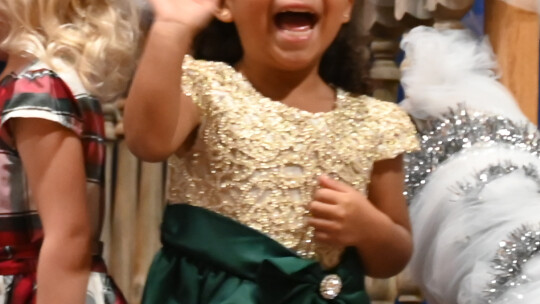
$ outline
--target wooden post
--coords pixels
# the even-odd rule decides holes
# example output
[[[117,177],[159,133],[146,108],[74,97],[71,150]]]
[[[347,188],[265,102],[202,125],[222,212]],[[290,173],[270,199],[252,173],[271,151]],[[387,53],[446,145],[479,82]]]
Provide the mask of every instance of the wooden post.
[[[509,5],[504,2],[497,0],[486,0],[486,30],[498,58],[501,70],[501,81],[515,96],[522,110],[531,121],[538,124],[538,117],[539,49],[539,26],[538,17],[536,13],[523,10]]]
[[[395,60],[399,50],[399,45],[397,41],[386,39],[375,39],[371,45],[371,49],[373,56],[373,63],[370,72],[370,78],[372,81],[373,97],[377,98],[381,100],[396,102],[397,98],[400,78],[401,74]]]

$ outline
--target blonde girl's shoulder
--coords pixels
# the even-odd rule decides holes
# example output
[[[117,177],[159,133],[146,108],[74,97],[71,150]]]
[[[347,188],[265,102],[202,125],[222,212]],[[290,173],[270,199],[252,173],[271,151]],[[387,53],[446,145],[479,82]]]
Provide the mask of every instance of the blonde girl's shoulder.
[[[62,80],[66,85],[74,96],[80,95],[84,95],[89,94],[80,77],[79,74],[73,66],[67,64],[60,60],[53,60],[51,65],[41,61],[38,61],[31,66],[28,72],[40,70],[45,70],[49,71]]]

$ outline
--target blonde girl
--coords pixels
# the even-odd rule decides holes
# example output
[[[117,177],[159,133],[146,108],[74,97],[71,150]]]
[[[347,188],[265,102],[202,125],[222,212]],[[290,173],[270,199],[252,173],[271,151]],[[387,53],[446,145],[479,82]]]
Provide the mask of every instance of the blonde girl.
[[[0,2],[0,49],[7,57],[7,64],[0,78],[0,303],[18,304],[35,303],[125,303],[124,299],[106,274],[106,268],[100,256],[101,245],[99,239],[103,208],[104,126],[100,103],[112,100],[125,90],[132,70],[138,36],[138,19],[128,0],[9,0]]]

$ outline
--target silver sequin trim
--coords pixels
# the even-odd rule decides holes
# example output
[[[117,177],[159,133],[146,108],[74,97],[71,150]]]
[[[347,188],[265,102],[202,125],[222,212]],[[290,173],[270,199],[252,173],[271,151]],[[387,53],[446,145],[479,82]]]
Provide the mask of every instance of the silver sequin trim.
[[[525,151],[538,156],[538,150],[540,139],[538,132],[532,129],[526,124],[518,124],[502,116],[493,116],[478,112],[472,113],[465,109],[461,104],[456,110],[450,110],[439,119],[432,119],[425,121],[417,122],[421,148],[420,152],[409,153],[404,157],[406,180],[405,195],[410,202],[425,184],[429,174],[450,157],[459,152],[474,145],[483,145],[488,146],[496,144],[506,144],[511,148]]]
[[[507,240],[499,242],[499,248],[495,257],[492,262],[492,267],[495,271],[494,277],[489,283],[486,291],[488,303],[493,303],[501,298],[502,295],[508,290],[531,281],[523,272],[524,265],[540,251],[540,226],[524,225],[511,233]]]

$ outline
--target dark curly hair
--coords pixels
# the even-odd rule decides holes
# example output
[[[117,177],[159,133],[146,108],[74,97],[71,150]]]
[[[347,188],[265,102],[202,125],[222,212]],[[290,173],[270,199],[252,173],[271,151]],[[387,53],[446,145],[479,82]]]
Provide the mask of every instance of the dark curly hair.
[[[365,70],[365,63],[363,59],[361,45],[358,40],[362,37],[356,25],[358,13],[354,13],[349,23],[343,25],[336,38],[327,50],[323,56],[319,70],[321,77],[328,83],[341,88],[355,94],[366,94],[366,85],[364,80]],[[216,19],[214,19],[207,28],[197,35],[193,43],[193,54],[195,58],[216,61],[221,61],[233,65],[242,58],[243,52],[239,36],[234,23],[224,23]],[[358,12],[357,8],[354,11]]]

